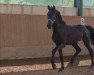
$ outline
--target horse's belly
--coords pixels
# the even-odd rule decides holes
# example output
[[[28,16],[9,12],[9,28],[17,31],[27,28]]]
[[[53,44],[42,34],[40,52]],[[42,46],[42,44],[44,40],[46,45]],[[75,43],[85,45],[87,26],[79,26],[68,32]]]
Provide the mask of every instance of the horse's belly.
[[[82,40],[82,35],[77,35],[73,36],[69,36],[66,41],[66,45],[69,45],[73,43],[77,43],[78,41]]]

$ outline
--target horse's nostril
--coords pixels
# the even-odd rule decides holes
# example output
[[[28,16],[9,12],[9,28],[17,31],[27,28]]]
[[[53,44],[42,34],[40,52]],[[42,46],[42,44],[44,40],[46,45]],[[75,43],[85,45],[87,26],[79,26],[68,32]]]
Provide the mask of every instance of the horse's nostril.
[[[94,45],[94,41],[92,41],[93,46]]]
[[[51,25],[47,24],[48,29],[51,29]]]

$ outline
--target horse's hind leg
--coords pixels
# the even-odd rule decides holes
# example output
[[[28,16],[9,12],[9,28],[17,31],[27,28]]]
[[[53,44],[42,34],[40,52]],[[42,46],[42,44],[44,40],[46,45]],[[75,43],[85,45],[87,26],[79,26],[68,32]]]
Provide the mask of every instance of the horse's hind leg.
[[[75,53],[72,57],[70,61],[71,66],[73,66],[74,60],[77,55],[81,52],[81,48],[79,47],[77,43],[71,45],[75,48],[76,52]]]
[[[93,55],[93,50],[91,46],[90,39],[88,37],[84,37],[83,40],[83,41],[85,45],[89,51],[89,52],[91,59],[91,67],[93,67],[94,66]]]

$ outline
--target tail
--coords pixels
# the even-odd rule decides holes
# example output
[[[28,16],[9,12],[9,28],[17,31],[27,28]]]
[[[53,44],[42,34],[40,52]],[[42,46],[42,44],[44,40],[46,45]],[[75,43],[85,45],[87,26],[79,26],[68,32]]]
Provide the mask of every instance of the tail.
[[[92,44],[94,45],[94,28],[90,26],[85,26],[88,30],[90,33],[90,39]]]
[[[90,40],[92,45],[93,44],[94,46],[94,28],[90,26],[86,26],[85,21],[85,19],[83,18],[81,18],[81,22],[80,22],[84,29],[84,32],[87,34],[88,34],[89,31]],[[89,35],[87,35],[87,36],[88,36]]]

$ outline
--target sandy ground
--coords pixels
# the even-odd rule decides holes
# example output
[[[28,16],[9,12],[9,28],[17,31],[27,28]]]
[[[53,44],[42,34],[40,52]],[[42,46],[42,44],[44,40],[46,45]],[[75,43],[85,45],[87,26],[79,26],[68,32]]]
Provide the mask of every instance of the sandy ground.
[[[46,58],[34,59],[28,59],[12,60],[4,60],[0,61],[0,75],[94,75],[94,68],[90,68],[90,57],[87,55],[83,56],[78,56],[75,60],[74,66],[72,67],[71,68],[69,63],[70,57],[64,57],[64,60],[65,70],[61,71],[63,72],[58,72],[58,70],[60,67],[60,65],[59,58],[56,58],[55,60],[57,67],[57,69],[53,70],[52,69],[50,62],[50,58]]]

